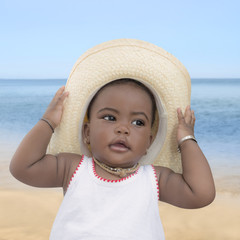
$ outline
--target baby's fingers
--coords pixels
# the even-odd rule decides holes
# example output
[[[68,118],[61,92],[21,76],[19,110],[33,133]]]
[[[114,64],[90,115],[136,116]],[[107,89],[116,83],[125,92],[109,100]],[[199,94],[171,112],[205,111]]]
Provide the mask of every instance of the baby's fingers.
[[[191,125],[194,126],[195,124],[196,119],[193,109],[191,112],[192,117],[191,121]]]
[[[187,106],[187,107],[184,114],[180,108],[177,109],[178,123],[179,121],[177,135],[177,140],[179,141],[184,137],[190,135],[194,135],[194,126],[195,118],[194,113],[195,112],[191,111],[190,106]]]
[[[65,99],[69,94],[69,92],[65,92],[65,86],[61,86],[63,87],[59,88],[55,95],[54,99],[58,104],[62,104]]]
[[[185,110],[185,115],[184,113],[185,119],[185,121],[187,124],[191,124],[192,120],[192,112],[190,106],[191,105],[188,105]]]
[[[65,86],[61,86],[63,87],[59,88],[54,97],[56,99],[60,98],[62,95],[65,89]]]
[[[181,108],[177,108],[177,112],[178,120],[180,124],[185,122],[185,119],[183,114]]]

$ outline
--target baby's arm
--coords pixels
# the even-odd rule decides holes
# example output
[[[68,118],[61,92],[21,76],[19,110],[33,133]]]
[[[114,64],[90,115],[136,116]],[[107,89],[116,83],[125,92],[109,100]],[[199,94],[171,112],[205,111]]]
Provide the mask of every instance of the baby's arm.
[[[178,174],[167,168],[159,168],[160,175],[159,180],[160,196],[160,200],[180,207],[187,208],[197,208],[205,206],[209,204],[214,200],[215,196],[215,188],[213,179],[211,171],[208,163],[198,144],[191,140],[186,140],[181,145],[181,155],[183,172],[182,174]],[[177,111],[179,123],[178,130],[178,137],[177,135],[178,142],[184,137],[188,135],[194,135],[194,129],[195,119],[194,112],[190,110],[190,106],[188,106],[185,111],[184,116],[180,108]]]
[[[47,147],[51,138],[53,132],[47,122],[41,120],[37,122],[37,123],[24,138],[20,144],[13,157],[10,164],[10,171],[14,177],[23,182],[29,185],[40,187],[58,187],[63,186],[64,179],[66,176],[65,171],[67,162],[61,154],[57,156],[46,154]],[[68,92],[64,92],[64,87],[61,87],[56,94],[52,100],[43,116],[52,126],[54,128],[60,123],[63,110],[63,105],[64,99],[68,96]]]

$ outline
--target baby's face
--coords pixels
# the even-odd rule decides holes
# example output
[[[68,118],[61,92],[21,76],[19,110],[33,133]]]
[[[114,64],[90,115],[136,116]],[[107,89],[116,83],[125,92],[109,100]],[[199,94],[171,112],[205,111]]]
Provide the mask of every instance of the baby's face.
[[[97,97],[94,102],[91,109],[91,119],[89,123],[85,125],[84,133],[90,144],[93,156],[98,160],[108,165],[115,167],[130,167],[137,163],[140,159],[145,154],[151,143],[152,138],[151,133],[152,103],[150,98],[146,92],[140,88],[132,84],[122,84],[109,86],[102,90]]]

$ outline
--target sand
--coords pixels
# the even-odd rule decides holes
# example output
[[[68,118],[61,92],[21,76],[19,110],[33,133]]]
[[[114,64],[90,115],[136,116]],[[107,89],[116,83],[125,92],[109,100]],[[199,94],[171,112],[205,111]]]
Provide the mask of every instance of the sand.
[[[160,203],[161,207],[160,208],[160,212],[162,220],[164,226],[165,234],[167,240],[174,240],[178,239],[189,240],[235,240],[240,239],[240,196],[222,195],[217,195],[215,201],[210,205],[206,207],[201,209],[191,210],[182,209],[178,208],[165,204]]]
[[[234,240],[240,239],[240,197],[239,195],[219,194],[211,205],[201,209],[191,210],[182,209],[163,203],[159,204],[160,213],[164,227],[166,239],[169,240],[181,239],[188,240],[202,240],[227,239]],[[61,191],[41,189],[30,189],[18,190],[0,189],[0,240],[43,240],[48,239],[52,224],[63,197]]]
[[[50,230],[56,214],[61,202],[62,198],[61,192],[41,190],[43,191],[31,190],[12,190],[0,189],[0,240],[44,240],[49,238]]]

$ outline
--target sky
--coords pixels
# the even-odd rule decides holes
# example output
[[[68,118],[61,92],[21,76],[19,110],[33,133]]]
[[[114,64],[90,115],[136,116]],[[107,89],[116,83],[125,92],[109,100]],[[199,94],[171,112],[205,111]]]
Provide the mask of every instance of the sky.
[[[24,0],[0,0],[0,78],[14,79],[19,78],[33,79],[52,78],[67,78],[76,60],[88,49],[98,44],[109,40],[121,38],[133,38],[150,42],[163,48],[178,58],[186,67],[192,78],[240,78],[240,0],[234,0],[155,0],[46,0],[30,1]]]

